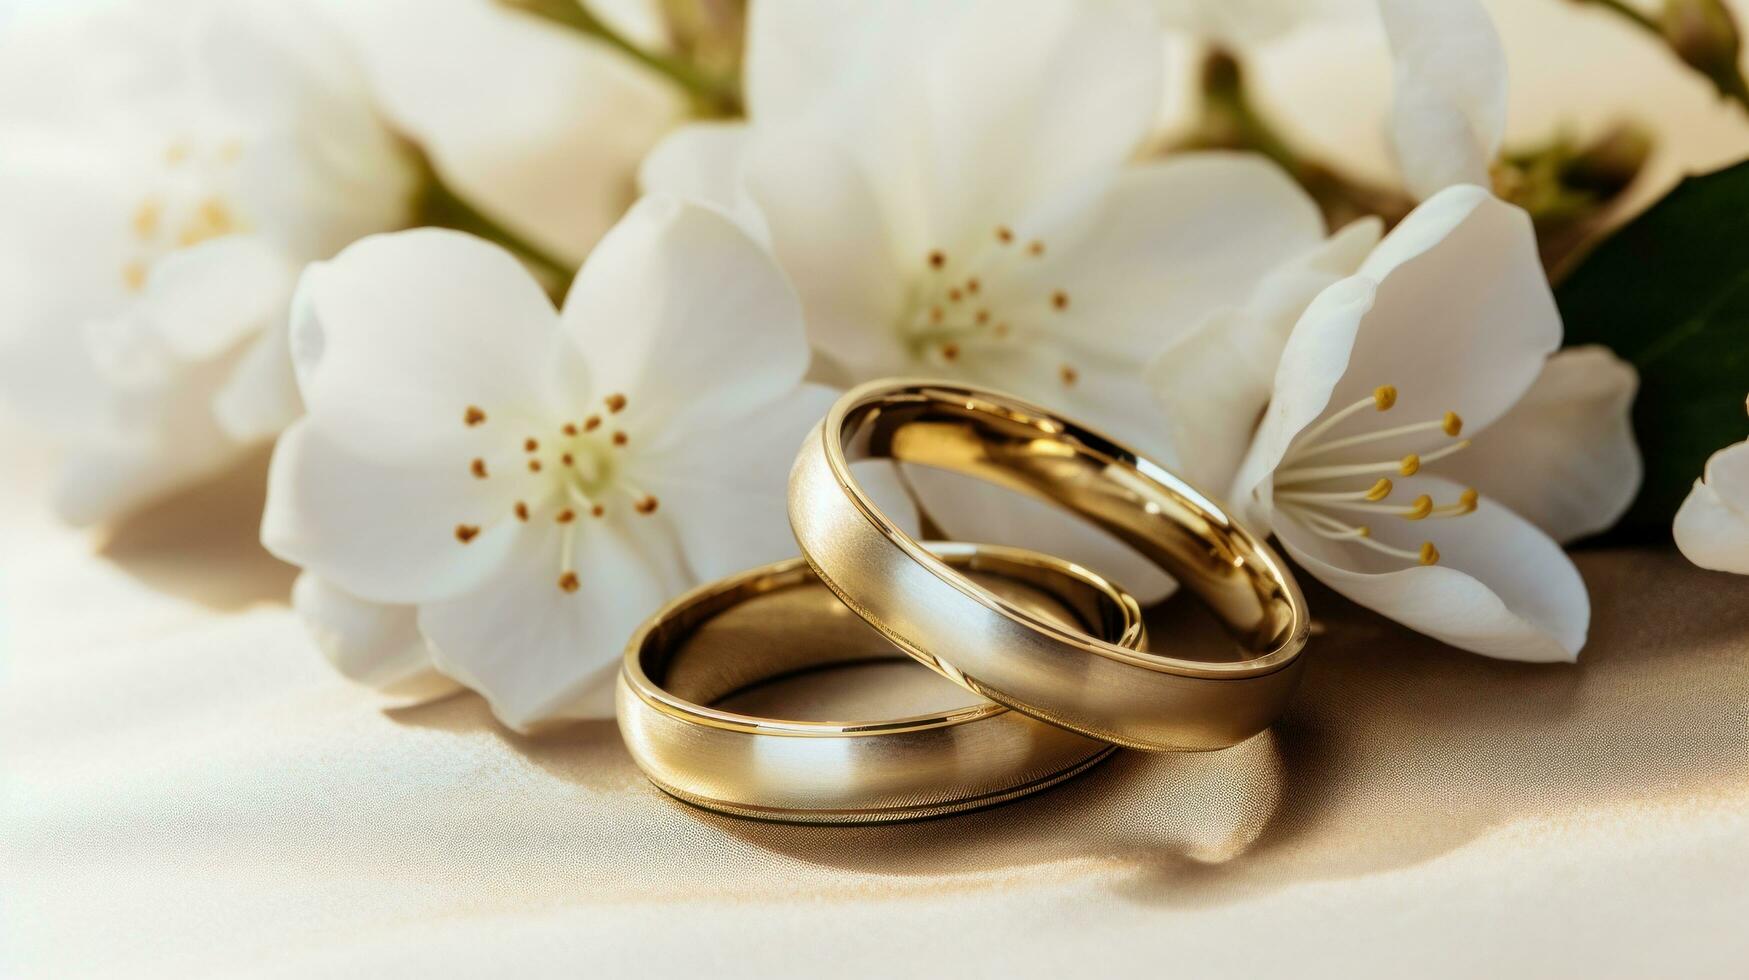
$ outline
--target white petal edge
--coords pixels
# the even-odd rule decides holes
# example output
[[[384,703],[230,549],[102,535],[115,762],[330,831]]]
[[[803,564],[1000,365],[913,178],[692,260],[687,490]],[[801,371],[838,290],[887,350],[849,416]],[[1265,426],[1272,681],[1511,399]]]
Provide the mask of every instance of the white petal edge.
[[[1250,439],[1270,399],[1276,366],[1295,323],[1313,298],[1334,282],[1353,273],[1378,241],[1383,226],[1376,218],[1357,221],[1267,275],[1244,306],[1219,309],[1157,356],[1145,370],[1145,377],[1161,409],[1168,440],[1177,455],[1181,474],[1199,487],[1222,494],[1230,489]]]
[[[639,185],[645,194],[668,194],[690,202],[713,208],[730,216],[755,239],[763,243],[770,241],[764,218],[746,191],[745,172],[753,129],[747,122],[707,122],[688,124],[671,132],[646,155],[639,171]]]
[[[417,627],[415,606],[374,604],[344,592],[307,571],[294,582],[291,604],[320,650],[344,677],[375,689],[398,701],[417,702],[438,698],[456,690],[459,684],[435,670],[428,646]]]
[[[1505,52],[1488,14],[1476,0],[1378,0],[1393,57],[1395,94],[1391,135],[1405,183],[1414,195],[1424,199],[1453,184],[1488,185],[1490,168],[1498,154],[1505,129],[1507,93]]]
[[[1438,466],[1440,475],[1469,484],[1508,507],[1563,543],[1608,529],[1622,516],[1637,494],[1643,477],[1642,459],[1634,438],[1631,411],[1639,380],[1634,368],[1601,346],[1562,349],[1550,358],[1525,396],[1476,439],[1472,447]]]
[[[291,354],[308,415],[322,421],[329,434],[361,453],[381,459],[420,459],[461,431],[468,407],[482,407],[489,423],[504,414],[540,410],[540,391],[557,333],[557,316],[548,297],[519,261],[499,246],[460,233],[433,228],[363,238],[330,261],[311,265],[304,273],[292,309]]]
[[[477,480],[465,470],[468,454],[426,465],[390,464],[355,454],[308,416],[291,426],[279,439],[271,464],[261,533],[263,546],[276,557],[314,572],[348,593],[373,602],[406,604],[440,600],[471,591],[498,573],[524,527],[511,517],[515,488],[506,481]],[[457,539],[455,528],[462,523],[478,526],[478,534],[465,544]]]
[[[641,554],[636,539],[615,521],[579,526],[576,557],[580,588],[571,594],[558,588],[560,535],[551,532],[526,535],[502,574],[471,594],[450,601],[421,605],[419,626],[430,641],[438,668],[484,696],[501,723],[525,734],[572,720],[613,717],[614,685],[625,646],[635,628],[674,594]]]
[[[1703,568],[1739,574],[1749,574],[1749,441],[1722,449],[1709,459],[1704,479],[1697,481],[1678,511],[1673,524],[1673,534],[1679,549],[1694,564]]]
[[[665,195],[645,197],[601,242],[579,274],[565,302],[562,325],[585,359],[598,390],[628,394],[627,420],[670,438],[688,431],[727,425],[794,389],[807,369],[809,357],[799,299],[766,250],[721,213]],[[561,404],[557,410],[567,414],[578,406]]]

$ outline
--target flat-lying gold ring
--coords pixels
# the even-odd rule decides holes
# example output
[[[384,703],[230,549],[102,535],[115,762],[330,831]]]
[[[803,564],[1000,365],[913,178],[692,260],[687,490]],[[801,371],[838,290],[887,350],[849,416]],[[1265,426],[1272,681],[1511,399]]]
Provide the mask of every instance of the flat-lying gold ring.
[[[1161,467],[1087,427],[1012,396],[953,382],[891,380],[866,384],[844,395],[805,440],[790,477],[789,515],[802,552],[824,582],[848,605],[913,657],[976,692],[1047,722],[1122,745],[1147,749],[1202,750],[1233,745],[1270,725],[1296,684],[1310,620],[1303,596],[1281,558],[1210,499]],[[975,628],[968,617],[1003,604],[929,553],[883,514],[851,477],[851,461],[884,458],[956,471],[1060,505],[1130,544],[1207,603],[1243,648],[1200,659],[1138,652],[1047,623],[1018,608]]]
[[[964,707],[901,718],[849,722],[793,721],[755,717],[708,706],[762,682],[822,666],[906,657],[839,602],[800,557],[747,571],[676,599],[644,624],[628,645],[617,688],[618,724],[635,762],[658,787],[688,803],[739,816],[805,823],[883,822],[939,815],[987,806],[1038,791],[1086,770],[1113,751],[1113,746],[1056,728],[981,699]],[[1099,576],[1057,558],[1017,549],[949,543],[927,545],[942,565],[979,580],[995,601],[1133,649],[1145,644],[1145,630],[1136,601]],[[964,624],[972,632],[999,615],[990,608]]]

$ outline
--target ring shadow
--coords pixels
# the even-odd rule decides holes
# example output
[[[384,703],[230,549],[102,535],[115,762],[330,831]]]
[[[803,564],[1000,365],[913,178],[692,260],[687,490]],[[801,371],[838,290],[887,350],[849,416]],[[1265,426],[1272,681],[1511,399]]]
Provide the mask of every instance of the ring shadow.
[[[622,797],[617,813],[685,842],[671,859],[702,879],[715,875],[745,892],[748,854],[767,854],[777,874],[789,860],[852,873],[940,883],[952,875],[1001,882],[1001,872],[1095,866],[1113,873],[1117,895],[1145,904],[1201,906],[1297,882],[1349,877],[1430,861],[1511,822],[1665,797],[1680,799],[1749,780],[1742,734],[1749,720],[1749,581],[1701,571],[1668,552],[1586,552],[1576,557],[1593,595],[1592,640],[1578,666],[1507,663],[1454,651],[1313,586],[1309,597],[1326,628],[1312,648],[1300,691],[1274,729],[1225,751],[1195,754],[1121,752],[1084,775],[1034,796],[972,813],[898,825],[808,826],[752,821],[703,811],[667,798],[643,780],[621,747],[612,723],[590,723],[531,739],[495,727],[481,700],[471,695],[392,713],[399,722],[464,730],[493,727],[516,752],[558,778]],[[1153,636],[1186,640],[1209,625],[1173,607],[1150,618]]]

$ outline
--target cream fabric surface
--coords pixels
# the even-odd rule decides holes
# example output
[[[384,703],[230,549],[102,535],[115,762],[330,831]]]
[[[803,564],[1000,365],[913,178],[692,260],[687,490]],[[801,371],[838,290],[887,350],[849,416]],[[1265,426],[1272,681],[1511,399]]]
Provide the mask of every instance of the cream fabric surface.
[[[330,672],[282,602],[292,575],[251,547],[258,470],[179,499],[99,537],[55,527],[40,510],[45,474],[25,451],[0,491],[4,689],[0,698],[0,970],[6,976],[71,975],[878,975],[904,974],[1337,975],[1741,976],[1749,947],[1749,580],[1693,570],[1670,552],[1588,552],[1579,559],[1597,605],[1590,643],[1579,666],[1517,666],[1442,649],[1314,589],[1312,603],[1325,623],[1291,710],[1274,730],[1226,752],[1187,756],[1127,753],[1042,796],[970,815],[881,828],[784,827],[709,815],[669,800],[642,780],[607,722],[530,741],[496,727],[474,695],[390,710]]]

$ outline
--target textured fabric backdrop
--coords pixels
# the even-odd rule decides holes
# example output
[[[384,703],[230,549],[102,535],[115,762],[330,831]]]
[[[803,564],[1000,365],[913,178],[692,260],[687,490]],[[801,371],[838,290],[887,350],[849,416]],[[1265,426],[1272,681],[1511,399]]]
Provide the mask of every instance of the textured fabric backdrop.
[[[1741,976],[1749,942],[1749,580],[1692,570],[1669,552],[1600,552],[1579,557],[1596,603],[1591,642],[1579,667],[1510,665],[1445,650],[1314,590],[1311,600],[1329,629],[1312,646],[1302,689],[1276,729],[1226,752],[1186,756],[1127,753],[1042,796],[975,814],[883,828],[796,828],[717,817],[674,803],[644,782],[606,722],[531,741],[497,728],[474,695],[392,710],[332,675],[281,601],[291,573],[246,545],[259,503],[250,473],[161,507],[102,537],[56,528],[40,514],[43,475],[26,464],[0,490],[4,691],[0,697],[0,968],[5,975],[428,975],[433,970],[603,975],[690,970],[736,975],[1051,972],[1146,974],[1352,973]]]

